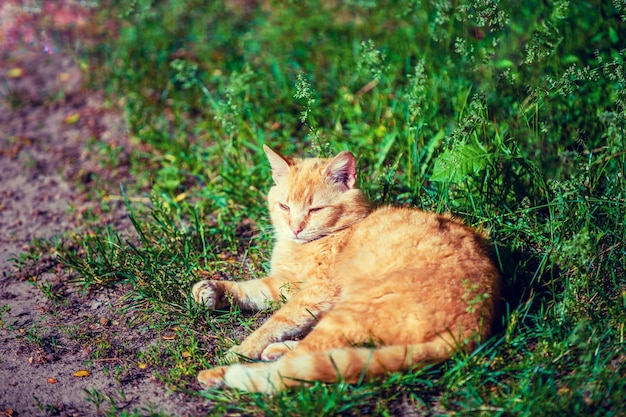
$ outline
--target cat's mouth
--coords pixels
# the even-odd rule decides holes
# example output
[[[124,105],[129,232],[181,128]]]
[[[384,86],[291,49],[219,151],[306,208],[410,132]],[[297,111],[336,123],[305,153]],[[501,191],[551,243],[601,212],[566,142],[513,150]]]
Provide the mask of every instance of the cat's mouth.
[[[291,238],[294,242],[301,244],[309,243],[316,240],[323,238],[325,235],[306,235],[301,234],[297,235],[292,235]]]
[[[292,236],[291,239],[295,242],[301,244],[309,243],[310,242],[318,239],[322,236],[318,237],[310,237],[296,236]]]
[[[301,244],[309,243],[323,238],[329,235],[334,234],[340,232],[349,228],[356,223],[362,220],[364,216],[352,222],[334,227],[334,228],[325,230],[321,229],[314,232],[312,231],[308,232],[304,231],[296,235],[292,233],[290,237],[294,242]]]

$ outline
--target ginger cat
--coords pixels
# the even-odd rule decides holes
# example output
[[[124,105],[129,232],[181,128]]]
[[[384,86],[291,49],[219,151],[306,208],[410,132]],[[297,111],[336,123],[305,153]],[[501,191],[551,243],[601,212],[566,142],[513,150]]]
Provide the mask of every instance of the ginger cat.
[[[287,300],[268,320],[227,355],[227,362],[235,362],[240,356],[267,361],[219,367],[199,372],[198,381],[207,388],[226,386],[243,390],[269,393],[308,381],[353,382],[448,359],[457,348],[472,349],[489,334],[497,313],[500,284],[499,273],[489,258],[485,238],[453,218],[413,209],[385,207],[373,211],[361,191],[356,188],[356,161],[350,152],[342,152],[332,159],[290,159],[264,146],[275,183],[268,193],[269,208],[276,235],[269,277],[242,282],[204,280],[194,284],[192,291],[194,299],[212,309],[226,308],[230,299],[242,309],[261,310]],[[302,341],[292,340],[303,333]]]

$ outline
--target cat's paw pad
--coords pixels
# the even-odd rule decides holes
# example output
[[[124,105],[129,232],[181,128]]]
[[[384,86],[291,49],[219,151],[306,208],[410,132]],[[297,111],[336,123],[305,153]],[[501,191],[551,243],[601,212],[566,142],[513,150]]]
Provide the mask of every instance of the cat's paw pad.
[[[224,354],[221,359],[221,362],[225,364],[233,364],[238,363],[241,361],[242,357],[243,357],[247,356],[239,351],[241,346],[237,345],[236,345],[227,350]]]
[[[224,376],[226,371],[228,367],[217,367],[215,368],[209,369],[199,372],[197,379],[204,389],[215,389],[220,388],[224,386]]]
[[[259,353],[254,349],[250,349],[246,347],[245,342],[240,345],[236,345],[232,347],[225,352],[223,357],[221,358],[221,362],[225,364],[231,364],[253,360],[259,359]]]
[[[226,364],[238,363],[239,362],[254,361],[261,358],[261,354],[265,345],[264,343],[256,343],[256,341],[251,341],[249,337],[239,345],[236,345],[227,350],[222,358],[222,362]]]
[[[197,303],[205,305],[208,309],[215,309],[216,307],[218,297],[218,293],[212,281],[208,280],[203,280],[196,283],[192,288],[192,295],[194,299]]]
[[[261,359],[265,361],[273,361],[278,359],[288,352],[295,349],[299,343],[296,341],[292,341],[288,340],[288,341],[279,342],[268,345],[263,351],[261,355]]]
[[[261,364],[260,363],[247,365],[238,364],[228,367],[223,377],[223,381],[226,386],[243,391],[270,394],[280,390],[284,387],[281,381],[280,375],[276,372],[273,372],[271,367],[266,364]]]

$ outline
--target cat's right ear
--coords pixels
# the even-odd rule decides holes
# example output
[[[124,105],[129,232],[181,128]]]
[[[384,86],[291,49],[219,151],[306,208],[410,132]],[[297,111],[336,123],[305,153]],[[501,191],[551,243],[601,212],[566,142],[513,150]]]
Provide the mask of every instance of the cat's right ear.
[[[356,162],[354,157],[349,151],[344,151],[337,155],[328,165],[325,170],[326,175],[330,178],[332,182],[342,185],[347,190],[355,187],[357,177],[356,174]]]
[[[263,149],[266,154],[272,170],[272,176],[276,184],[283,180],[289,173],[289,169],[292,162],[289,158],[283,156],[269,147],[263,144]]]

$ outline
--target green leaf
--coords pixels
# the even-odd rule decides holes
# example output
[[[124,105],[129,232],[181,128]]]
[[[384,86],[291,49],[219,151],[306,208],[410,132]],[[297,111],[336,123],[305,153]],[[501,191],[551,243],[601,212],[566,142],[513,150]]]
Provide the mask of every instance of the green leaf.
[[[485,167],[492,155],[484,149],[480,144],[476,143],[471,144],[465,143],[458,145],[451,149],[444,151],[435,161],[432,174],[430,178],[432,181],[457,183],[469,175],[477,173]]]
[[[501,59],[495,62],[495,67],[499,69],[506,68],[514,68],[516,67],[515,63],[511,60],[507,59]]]
[[[609,38],[613,44],[617,44],[619,41],[619,37],[616,30],[614,28],[610,27],[609,30]]]

